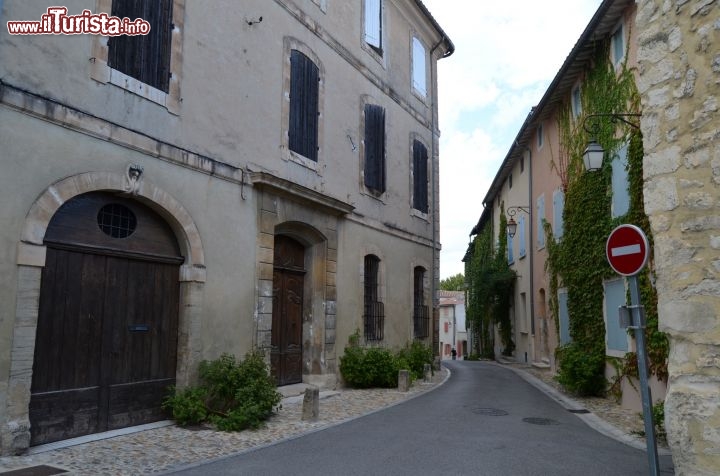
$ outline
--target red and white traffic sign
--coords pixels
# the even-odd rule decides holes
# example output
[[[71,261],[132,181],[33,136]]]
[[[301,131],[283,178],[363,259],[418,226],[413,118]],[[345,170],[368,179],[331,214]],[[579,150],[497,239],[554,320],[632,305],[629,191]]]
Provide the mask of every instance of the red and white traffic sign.
[[[648,258],[649,248],[649,244],[646,236],[640,228],[634,225],[624,224],[615,228],[609,236],[606,245],[606,253],[607,259],[611,267],[619,274],[625,276],[633,276],[639,273],[646,263]]]

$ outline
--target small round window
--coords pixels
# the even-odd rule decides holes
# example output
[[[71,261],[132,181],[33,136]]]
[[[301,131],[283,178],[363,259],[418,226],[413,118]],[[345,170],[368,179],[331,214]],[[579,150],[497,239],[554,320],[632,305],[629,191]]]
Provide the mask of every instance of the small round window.
[[[137,222],[134,213],[126,206],[119,204],[107,204],[100,209],[97,218],[99,228],[106,234],[114,238],[125,238],[129,236],[135,231]]]

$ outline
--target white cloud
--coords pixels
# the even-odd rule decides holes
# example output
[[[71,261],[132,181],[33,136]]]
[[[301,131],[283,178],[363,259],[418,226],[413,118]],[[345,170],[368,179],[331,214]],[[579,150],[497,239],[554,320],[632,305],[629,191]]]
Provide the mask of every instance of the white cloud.
[[[542,2],[535,0],[491,1],[463,0],[424,0],[425,4],[456,46],[456,52],[451,57],[441,60],[438,67],[440,122],[442,132],[440,148],[441,172],[441,277],[446,277],[463,271],[461,260],[467,248],[468,234],[482,213],[482,202],[501,162],[532,106],[536,105],[601,2],[601,0],[549,0]]]

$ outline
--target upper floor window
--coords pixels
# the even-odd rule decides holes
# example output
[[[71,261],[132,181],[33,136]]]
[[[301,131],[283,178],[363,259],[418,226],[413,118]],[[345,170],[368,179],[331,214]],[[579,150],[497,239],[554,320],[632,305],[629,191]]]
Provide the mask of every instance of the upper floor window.
[[[364,41],[376,51],[377,53],[382,54],[382,0],[364,0]]]
[[[612,189],[611,213],[613,218],[619,217],[628,213],[630,203],[627,152],[628,152],[628,144],[624,144],[615,154],[611,163],[612,169],[611,183]]]
[[[427,149],[423,143],[418,140],[413,140],[413,168],[412,172],[413,180],[413,193],[412,200],[413,208],[423,213],[428,213],[428,156]]]
[[[513,240],[513,236],[511,236],[508,232],[507,237],[507,254],[508,264],[513,264],[515,260],[514,259]]]
[[[133,19],[141,18],[150,23],[151,27],[149,34],[131,36],[127,35],[113,36],[108,39],[108,63],[109,67],[165,93],[169,93],[170,73],[171,39],[173,27],[172,20],[173,16],[172,12],[173,0],[151,0],[145,1],[123,0],[112,0],[111,16]]]
[[[624,59],[626,46],[625,43],[624,28],[622,22],[613,33],[611,37],[611,49],[612,63],[616,66]]]
[[[571,105],[573,117],[575,118],[579,117],[582,112],[581,94],[581,90],[579,85],[572,88],[571,99]]]
[[[363,317],[364,323],[364,336],[367,341],[379,341],[383,340],[384,334],[384,306],[380,299],[379,285],[380,263],[380,259],[374,255],[366,255],[364,258],[364,313]]]
[[[380,193],[385,192],[385,110],[381,106],[366,104],[364,109],[365,115],[364,172],[364,180],[365,186],[373,191]]]
[[[427,95],[426,80],[427,71],[426,70],[426,51],[425,47],[417,37],[413,37],[412,42],[412,86],[414,91],[424,97]]]
[[[425,303],[424,293],[425,271],[423,267],[418,266],[414,268],[414,283],[413,306],[413,318],[414,336],[417,338],[426,338],[429,336],[430,320],[429,308]]]
[[[537,248],[540,249],[544,248],[545,244],[545,233],[544,229],[545,215],[545,199],[544,195],[540,195],[537,199],[537,231]]]
[[[563,219],[564,203],[564,193],[562,189],[558,189],[553,192],[553,233],[556,240],[559,240],[562,236],[564,232],[564,223]]]
[[[289,97],[290,102],[288,134],[288,145],[289,149],[313,161],[317,161],[318,153],[319,98],[319,83],[320,79],[319,68],[305,55],[299,51],[292,49],[291,54],[290,92]]]
[[[508,177],[508,181],[509,189],[512,189],[513,183],[512,172]]]
[[[518,220],[517,230],[518,240],[518,244],[519,248],[518,253],[519,258],[524,258],[526,255],[526,237],[525,239],[526,232],[525,227],[526,229],[526,223],[525,216],[521,215]]]
[[[544,141],[543,130],[543,126],[541,123],[537,128],[536,132],[537,140],[537,148],[540,149],[543,147]]]

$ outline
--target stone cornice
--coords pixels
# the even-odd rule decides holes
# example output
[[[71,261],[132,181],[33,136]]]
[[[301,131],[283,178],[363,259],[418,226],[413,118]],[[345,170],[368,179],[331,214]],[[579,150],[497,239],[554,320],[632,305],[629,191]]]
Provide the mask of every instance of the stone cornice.
[[[267,190],[277,195],[287,197],[297,202],[306,204],[323,209],[332,214],[337,216],[346,215],[354,210],[354,206],[298,184],[271,174],[267,172],[251,172],[249,175],[253,187],[263,190]]]

